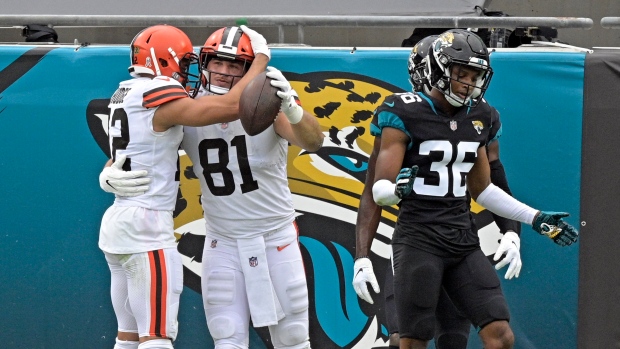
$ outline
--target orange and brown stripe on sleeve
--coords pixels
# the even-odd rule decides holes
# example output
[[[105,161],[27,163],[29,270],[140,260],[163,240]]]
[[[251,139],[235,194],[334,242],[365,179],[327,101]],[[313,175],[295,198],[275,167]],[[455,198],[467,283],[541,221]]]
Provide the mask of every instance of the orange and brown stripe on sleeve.
[[[182,86],[178,85],[167,85],[146,91],[143,95],[143,99],[142,106],[146,108],[153,108],[161,105],[167,102],[177,99],[184,98],[188,98],[189,96],[186,91]]]

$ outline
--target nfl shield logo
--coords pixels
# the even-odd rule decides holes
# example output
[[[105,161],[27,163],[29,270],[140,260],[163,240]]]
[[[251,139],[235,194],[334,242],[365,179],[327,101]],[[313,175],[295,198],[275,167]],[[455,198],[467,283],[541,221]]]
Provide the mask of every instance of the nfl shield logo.
[[[455,120],[451,120],[450,123],[450,128],[452,131],[456,131],[457,129],[457,121]]]
[[[211,248],[215,248],[217,245],[217,240],[215,239],[214,238],[211,242],[210,246]]]
[[[258,263],[257,257],[250,257],[249,260],[249,264],[251,267],[255,267],[259,264]]]

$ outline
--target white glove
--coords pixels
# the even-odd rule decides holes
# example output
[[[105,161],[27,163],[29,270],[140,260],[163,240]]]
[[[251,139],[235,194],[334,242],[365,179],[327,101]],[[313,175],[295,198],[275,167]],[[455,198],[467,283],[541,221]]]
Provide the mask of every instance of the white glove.
[[[148,190],[149,186],[145,185],[151,182],[150,178],[146,178],[147,174],[147,170],[133,171],[123,171],[122,167],[126,159],[126,155],[120,155],[112,165],[103,169],[99,177],[100,187],[105,191],[119,196],[126,197],[138,196],[144,193]]]
[[[353,283],[354,289],[358,296],[370,304],[374,304],[374,303],[368,291],[367,283],[370,283],[375,293],[379,293],[380,289],[375,275],[373,269],[371,261],[367,257],[363,257],[356,260],[354,264],[354,276]]]
[[[298,96],[295,90],[293,90],[289,82],[279,70],[273,67],[267,67],[268,72],[266,73],[267,77],[271,78],[271,85],[281,90],[276,93],[282,100],[281,109],[288,119],[291,124],[296,124],[300,122],[303,117],[303,108],[298,103]]]
[[[496,264],[495,268],[497,271],[509,263],[509,266],[505,275],[505,279],[511,279],[514,277],[518,278],[522,265],[519,249],[520,249],[520,240],[518,235],[512,231],[507,231],[501,239],[499,247],[494,256],[494,261],[498,261],[505,252],[506,255],[502,260]]]
[[[251,42],[252,49],[255,55],[261,53],[265,55],[270,59],[270,50],[267,45],[267,42],[263,35],[251,29],[244,25],[239,26],[243,32],[248,36]]]

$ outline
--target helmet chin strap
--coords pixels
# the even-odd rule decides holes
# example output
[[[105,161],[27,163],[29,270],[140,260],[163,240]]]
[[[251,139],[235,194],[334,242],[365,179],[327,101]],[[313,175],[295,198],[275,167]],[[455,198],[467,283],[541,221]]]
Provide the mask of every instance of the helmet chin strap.
[[[477,98],[481,95],[482,91],[481,88],[484,82],[485,81],[479,80],[476,83],[475,87],[471,95],[472,98]]]
[[[452,106],[457,107],[461,107],[467,105],[473,96],[473,93],[474,95],[476,89],[464,99],[453,93],[452,90],[451,85],[450,87],[445,95],[446,99]]]
[[[222,95],[228,93],[230,89],[224,87],[216,86],[210,83],[209,78],[211,73],[207,70],[203,70],[203,75],[205,76],[206,82],[206,87],[205,85],[206,90],[210,92],[215,94]]]
[[[423,91],[426,93],[424,94],[430,95],[432,90],[432,87],[428,86],[425,82],[425,84],[423,84]]]
[[[229,92],[229,89],[213,85],[209,84],[208,85],[207,91],[208,90],[214,94],[223,95]]]

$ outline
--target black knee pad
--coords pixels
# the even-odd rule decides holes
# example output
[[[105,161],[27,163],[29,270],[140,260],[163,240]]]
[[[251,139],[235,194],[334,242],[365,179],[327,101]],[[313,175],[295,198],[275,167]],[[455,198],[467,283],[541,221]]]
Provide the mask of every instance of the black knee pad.
[[[436,307],[439,295],[435,292],[429,292],[426,287],[420,287],[420,285],[412,285],[410,282],[408,289],[407,288],[409,298],[410,296],[414,305],[421,308],[431,307],[435,308]],[[428,264],[422,265],[409,267],[409,274],[412,279],[417,280],[425,280],[426,283],[432,285],[440,285],[442,276],[439,269],[436,265]]]
[[[420,250],[408,251],[408,247],[398,246],[394,245],[395,265],[394,283],[396,306],[398,313],[398,326],[402,338],[413,338],[423,340],[433,340],[435,329],[435,312],[441,288],[443,269],[443,260],[439,257],[430,254]]]
[[[509,321],[510,319],[510,314],[508,306],[504,297],[502,296],[495,296],[490,299],[489,303],[489,315],[486,319],[482,319],[477,325],[478,328],[481,329],[488,324],[494,321],[504,320]]]
[[[438,335],[435,339],[435,345],[436,349],[467,349],[468,337],[458,333],[445,333]]]
[[[416,321],[411,325],[412,333],[408,334],[408,337],[423,340],[430,340],[434,338],[435,330],[435,318],[432,314],[431,316],[420,317],[418,321]]]
[[[492,310],[491,314],[496,320],[503,320],[510,321],[510,316],[509,309],[505,299],[503,296],[497,296],[493,297],[491,302],[493,311]]]

